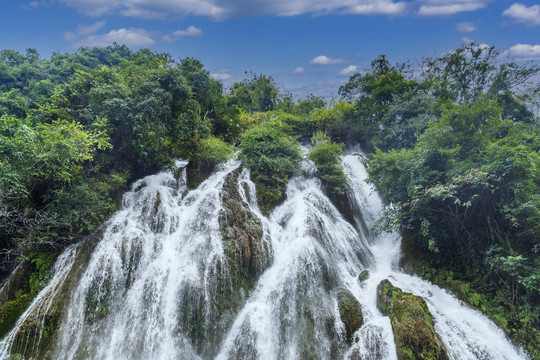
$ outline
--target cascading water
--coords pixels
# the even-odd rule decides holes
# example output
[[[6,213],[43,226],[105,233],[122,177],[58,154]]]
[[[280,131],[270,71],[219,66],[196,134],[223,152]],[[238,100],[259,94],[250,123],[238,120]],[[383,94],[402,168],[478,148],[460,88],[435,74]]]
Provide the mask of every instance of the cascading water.
[[[195,190],[187,192],[185,169],[178,181],[170,171],[148,177],[132,185],[134,190],[125,196],[123,210],[116,214],[110,222],[101,243],[97,246],[85,272],[73,294],[67,318],[61,329],[57,352],[57,359],[87,358],[98,359],[193,359],[214,353],[216,344],[209,340],[218,341],[228,320],[219,320],[214,306],[217,297],[225,291],[224,279],[229,270],[220,232],[221,191],[226,177],[239,164],[229,164],[215,173]],[[182,168],[187,163],[178,163]]]
[[[50,308],[54,305],[54,301],[69,273],[74,262],[76,253],[76,246],[71,246],[59,256],[53,268],[54,275],[49,283],[40,292],[32,302],[28,308],[18,319],[14,327],[4,338],[0,344],[0,359],[8,359],[14,343],[20,343],[22,353],[32,353],[40,346],[47,317],[46,316]],[[38,327],[32,327],[29,332],[25,327],[26,323],[38,322]]]
[[[352,153],[342,159],[351,190],[348,196],[355,214],[354,226],[345,219],[322,191],[319,180],[309,175],[295,177],[289,182],[285,201],[267,218],[259,210],[256,203],[255,186],[249,179],[249,171],[238,167],[238,163],[227,163],[194,190],[187,190],[185,169],[179,177],[168,171],[142,179],[125,195],[123,209],[113,216],[72,292],[54,349],[54,359],[352,359],[397,359],[390,320],[377,309],[376,286],[383,279],[389,278],[396,286],[424,298],[434,318],[435,328],[445,344],[451,359],[526,359],[525,355],[514,348],[499,329],[479,313],[464,306],[453,296],[428,282],[398,271],[400,240],[396,234],[373,235],[369,230],[381,213],[382,205],[378,195],[364,180],[367,175],[360,156]],[[351,294],[362,305],[363,325],[353,334],[347,334],[340,310],[340,299],[344,293]],[[6,359],[19,325],[0,344],[0,359]],[[58,265],[51,284],[62,281],[63,266]],[[358,273],[369,268],[369,279],[358,282]],[[69,258],[69,250],[58,260]]]
[[[424,298],[434,319],[436,332],[440,335],[445,344],[450,358],[458,360],[465,359],[493,360],[498,359],[528,359],[523,351],[515,348],[500,329],[480,313],[465,306],[457,299],[446,291],[426,281],[399,271],[398,267],[400,256],[400,238],[395,234],[384,233],[371,240],[370,249],[375,259],[375,266],[370,269],[370,276],[356,293],[365,311],[371,319],[359,331],[362,339],[364,331],[370,331],[369,322],[376,324],[382,322],[382,315],[377,308],[376,299],[376,288],[380,281],[389,278],[394,285],[406,291]],[[362,208],[361,216],[368,227],[372,226],[379,217],[382,209],[382,203],[375,190],[366,184],[367,174],[360,155],[348,155],[343,158],[344,169],[347,175],[353,191],[353,196]],[[366,354],[361,341],[349,350],[349,354],[357,353]]]

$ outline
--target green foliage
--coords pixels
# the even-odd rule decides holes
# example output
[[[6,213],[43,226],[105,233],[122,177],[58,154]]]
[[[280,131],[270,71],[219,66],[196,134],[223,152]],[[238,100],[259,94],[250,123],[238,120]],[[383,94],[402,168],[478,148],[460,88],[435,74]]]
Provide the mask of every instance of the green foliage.
[[[45,286],[46,282],[56,258],[58,254],[56,253],[35,253],[30,255],[30,261],[33,265],[35,271],[30,275],[29,282],[29,287],[30,293],[34,296]]]
[[[240,157],[241,157],[245,166],[251,168],[251,177],[258,187],[258,195],[260,199],[262,209],[266,211],[282,198],[284,189],[289,177],[293,175],[299,171],[299,163],[302,158],[298,142],[289,134],[289,128],[278,122],[267,121],[260,124],[260,125],[245,132],[242,137]]]
[[[411,148],[415,145],[419,137],[426,129],[430,122],[437,122],[437,116],[440,111],[437,106],[436,100],[424,91],[418,91],[410,90],[403,93],[394,95],[393,100],[388,106],[387,110],[380,121],[380,128],[377,134],[373,137],[372,142],[375,147],[386,150],[390,149]]]
[[[312,141],[313,147],[307,157],[314,162],[319,174],[320,178],[327,193],[331,196],[345,195],[346,177],[341,166],[341,162],[340,157],[343,153],[343,145],[331,142],[329,138],[322,132],[318,132],[313,136]]]
[[[377,287],[377,303],[382,312],[390,317],[395,340],[398,359],[403,360],[407,359],[411,360],[418,359],[448,359],[446,349],[435,333],[433,318],[424,299],[409,293],[404,292],[400,289],[394,286],[386,279],[379,283]]]
[[[497,316],[508,332],[521,342],[525,339],[524,335],[540,318],[536,310],[527,316],[529,322],[504,321],[500,319],[525,319],[524,315],[529,307],[540,295],[540,288],[537,256],[533,255],[540,247],[538,187],[539,183],[538,173],[539,165],[538,148],[539,140],[531,125],[521,122],[513,122],[503,118],[504,108],[498,98],[485,95],[481,89],[462,86],[456,95],[462,103],[442,102],[438,105],[438,119],[430,119],[412,147],[399,149],[401,144],[396,143],[395,148],[385,152],[378,150],[370,156],[369,178],[380,188],[385,203],[393,206],[382,222],[386,228],[396,228],[414,235],[409,243],[411,249],[426,254],[432,267],[446,267],[466,281],[484,279],[480,292],[466,296],[468,302]],[[484,300],[496,295],[497,301]]]
[[[337,141],[344,141],[350,139],[351,131],[350,124],[354,121],[356,114],[356,109],[355,105],[344,101],[340,101],[333,106],[328,108],[318,108],[312,111],[309,116],[309,120],[313,123],[316,130],[325,132],[333,139]]]
[[[14,292],[6,298],[0,305],[0,337],[3,337],[12,327],[15,323],[17,319],[26,309],[30,304],[33,299],[46,284],[58,253],[41,252],[39,253],[31,253],[26,260],[29,264],[29,276],[22,279],[11,292]]]
[[[25,117],[27,112],[28,104],[27,100],[22,96],[19,89],[10,89],[12,90],[3,93],[0,97],[0,115],[8,115],[10,114],[16,117],[23,118]]]
[[[428,58],[423,60],[422,70],[424,71],[423,76],[437,96],[461,103],[472,103],[483,95],[494,96],[498,94],[505,94],[504,103],[511,108],[517,109],[518,105],[508,98],[509,93],[518,86],[527,89],[529,81],[534,82],[534,75],[540,71],[540,67],[526,64],[520,66],[514,63],[499,62],[500,52],[493,46],[487,46],[471,42],[441,56],[437,58]]]
[[[353,340],[353,336],[356,331],[362,326],[363,322],[363,315],[361,306],[352,293],[347,290],[341,290],[338,294],[338,308],[340,315],[340,317],[345,326],[347,342],[351,344]]]
[[[223,141],[217,138],[213,137],[208,137],[201,141],[200,147],[195,156],[198,161],[204,164],[204,166],[213,167],[228,160],[232,156],[234,152],[234,148],[229,145]]]
[[[383,133],[395,131],[390,125],[394,121],[395,117],[387,116],[386,119],[390,124],[380,122],[384,118],[395,95],[403,94],[409,91],[415,91],[423,86],[414,80],[407,80],[404,75],[401,68],[395,67],[391,65],[384,55],[382,55],[371,63],[371,72],[364,74],[359,73],[355,74],[349,79],[348,83],[340,87],[339,91],[339,95],[344,99],[351,102],[355,102],[358,110],[354,124],[357,132],[363,141],[365,146],[373,147],[372,142],[374,138],[382,137],[379,133],[382,127]],[[379,140],[379,145],[384,145],[384,141]]]
[[[254,73],[251,73],[252,77],[236,83],[231,87],[231,94],[229,99],[230,103],[238,106],[246,110],[253,111],[272,111],[276,107],[279,93],[277,86],[273,78],[262,74],[258,75]]]
[[[306,116],[315,110],[325,108],[327,104],[323,98],[310,94],[306,99],[300,100],[291,108],[290,112],[296,115],[302,116]]]
[[[0,84],[0,207],[0,248],[15,254],[49,246],[56,248],[94,230],[113,212],[127,183],[170,164],[174,157],[191,157],[201,147],[200,143],[209,133],[210,121],[207,114],[214,113],[213,106],[225,107],[220,84],[211,78],[200,62],[185,58],[180,65],[175,67],[170,56],[145,50],[133,53],[124,46],[113,45],[107,48],[82,48],[75,54],[53,54],[51,58],[42,60],[35,51],[27,51],[26,56],[7,49],[0,54],[0,78],[6,80]]]
[[[45,211],[57,220],[62,231],[74,237],[81,235],[87,234],[96,229],[96,227],[104,222],[116,209],[116,204],[103,186],[100,189],[99,184],[81,181],[68,187],[64,187],[50,192],[47,199],[49,200]]]
[[[103,150],[111,148],[107,132],[87,132],[80,123],[56,120],[50,124],[46,123],[39,124],[36,130],[37,143],[36,158],[40,176],[46,179],[51,179],[63,182],[71,182],[81,171],[83,162],[92,160],[96,149]],[[106,119],[97,120],[104,126],[106,126]]]
[[[22,54],[12,50],[0,51],[0,250],[0,263],[9,255],[56,249],[95,229],[115,210],[123,190],[135,179],[171,165],[176,157],[190,158],[191,171],[198,174],[200,182],[214,166],[231,156],[234,148],[227,144],[240,144],[240,155],[257,186],[262,210],[267,211],[281,199],[287,182],[299,169],[300,153],[298,140],[315,142],[309,157],[315,163],[327,193],[345,215],[345,177],[339,163],[343,142],[359,143],[369,152],[369,179],[378,186],[387,208],[379,227],[397,229],[408,235],[405,254],[414,252],[422,261],[423,275],[435,279],[458,292],[464,300],[486,312],[535,357],[540,357],[538,330],[540,323],[539,301],[540,201],[539,191],[540,141],[538,130],[539,91],[536,77],[540,67],[501,61],[496,49],[471,43],[436,58],[424,59],[423,73],[415,79],[405,65],[391,65],[384,55],[374,60],[369,71],[353,75],[338,91],[343,101],[330,104],[313,95],[296,103],[289,93],[280,93],[272,76],[249,74],[246,79],[233,85],[228,96],[223,94],[223,84],[212,78],[199,60],[187,57],[175,63],[170,56],[145,49],[133,53],[126,47],[115,44],[106,48],[81,48],[73,54],[53,53],[49,59],[42,59],[33,48]],[[9,312],[13,320],[32,297],[23,291]],[[34,275],[33,284],[41,281],[40,275]]]
[[[236,105],[226,106],[217,109],[218,115],[213,121],[213,133],[217,136],[222,137],[225,141],[236,144],[240,141],[241,134],[248,129],[253,126],[256,118],[253,114],[247,112]]]

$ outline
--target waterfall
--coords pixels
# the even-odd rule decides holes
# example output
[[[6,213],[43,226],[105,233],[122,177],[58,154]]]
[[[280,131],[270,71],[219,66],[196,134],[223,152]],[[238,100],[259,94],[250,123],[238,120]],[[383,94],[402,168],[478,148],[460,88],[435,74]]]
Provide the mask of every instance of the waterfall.
[[[358,295],[363,307],[371,318],[367,323],[381,324],[383,317],[377,309],[376,300],[376,286],[382,280],[388,278],[396,286],[407,292],[420,296],[426,300],[429,309],[434,319],[436,332],[440,335],[447,348],[449,357],[456,360],[468,359],[472,360],[505,359],[528,359],[521,349],[516,349],[506,337],[502,330],[480,313],[462,304],[457,298],[446,291],[418,277],[408,275],[400,271],[398,267],[400,256],[400,239],[397,234],[387,233],[382,233],[371,241],[370,249],[375,259],[375,265],[370,270],[370,277],[364,282]],[[362,207],[361,214],[368,226],[372,226],[379,217],[382,209],[382,202],[375,190],[364,181],[367,174],[360,155],[346,155],[343,160],[344,169],[351,184],[354,196]],[[364,325],[359,331],[363,340],[356,344],[349,351],[349,355],[354,353],[365,354],[366,347],[361,343],[371,341],[369,335],[364,333],[371,331],[369,326]]]
[[[47,285],[37,295],[24,313],[18,319],[14,327],[4,338],[0,343],[0,359],[8,359],[13,346],[16,342],[19,344],[23,353],[32,353],[40,346],[47,318],[47,314],[54,304],[54,301],[59,293],[74,262],[76,251],[76,246],[71,246],[62,253],[58,258],[52,270],[54,275]],[[37,323],[38,326],[25,329],[25,325],[32,322]]]
[[[463,305],[453,295],[422,279],[399,272],[400,237],[393,233],[373,234],[370,229],[381,215],[382,205],[379,195],[365,180],[367,174],[360,155],[351,150],[342,160],[349,187],[348,199],[355,214],[353,225],[344,218],[324,193],[319,180],[307,168],[303,175],[292,178],[287,185],[285,200],[266,217],[258,208],[255,187],[249,177],[249,171],[232,161],[222,166],[195,189],[188,189],[184,161],[178,161],[179,172],[166,171],[137,181],[124,197],[122,209],[111,218],[84,269],[74,283],[51,357],[55,359],[365,359],[397,359],[391,324],[387,316],[383,316],[377,307],[376,286],[383,279],[390,279],[394,285],[425,299],[434,319],[435,329],[445,343],[450,359],[527,359],[523,352],[512,345],[500,329],[478,312]],[[37,297],[12,330],[0,343],[0,359],[8,359],[11,347],[25,319],[36,311],[64,280],[73,259],[73,249],[68,249],[58,260],[52,281]],[[363,324],[354,334],[348,334],[339,309],[343,294],[350,294],[362,306]],[[357,276],[367,268],[370,277],[361,282]],[[305,168],[314,166],[306,161]]]

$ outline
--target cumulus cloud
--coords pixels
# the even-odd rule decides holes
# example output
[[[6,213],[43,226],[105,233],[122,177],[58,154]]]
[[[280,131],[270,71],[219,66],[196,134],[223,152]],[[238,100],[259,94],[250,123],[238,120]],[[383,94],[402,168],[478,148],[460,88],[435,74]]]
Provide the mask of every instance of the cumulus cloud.
[[[532,26],[536,26],[540,25],[540,5],[533,5],[529,7],[523,4],[519,3],[514,3],[507,9],[502,13],[503,16],[507,16],[511,18],[515,21],[519,23],[523,23]]]
[[[310,64],[321,65],[327,65],[338,64],[343,63],[343,60],[335,58],[328,57],[323,55],[313,58],[310,62]]]
[[[203,34],[202,30],[194,26],[189,26],[188,28],[184,30],[180,29],[173,32],[169,35],[163,36],[164,40],[169,41],[169,42],[177,40],[183,37],[192,37],[199,36]]]
[[[81,46],[95,47],[102,47],[110,45],[114,43],[122,44],[131,47],[137,48],[151,45],[155,43],[148,31],[140,28],[119,28],[121,29],[113,30],[104,34],[96,34],[87,36],[78,42]]]
[[[421,5],[417,13],[422,16],[439,16],[452,15],[458,13],[464,12],[473,11],[486,7],[486,0],[426,0],[425,4]]]
[[[540,45],[524,44],[518,43],[507,50],[503,54],[522,61],[531,60],[536,60],[540,59]]]
[[[178,0],[174,1],[166,0],[60,0],[61,2],[73,7],[82,13],[91,16],[100,16],[105,14],[118,13],[128,16],[147,18],[165,18],[171,15],[184,15],[206,16],[216,20],[220,20],[237,17],[266,15],[287,16],[293,16],[305,14],[321,15],[326,14],[377,14],[393,16],[402,14],[407,9],[407,2],[390,0],[335,0],[330,2],[325,0],[260,0],[256,1],[236,0]]]
[[[475,23],[469,22],[460,22],[462,23],[457,23],[456,26],[457,31],[464,33],[468,33],[473,32],[477,30],[477,26]]]
[[[121,28],[116,30],[112,30],[107,33],[98,34],[98,31],[106,25],[105,21],[99,21],[89,25],[79,24],[76,32],[64,32],[64,39],[72,44],[73,47],[87,46],[90,47],[96,46],[100,47],[110,45],[114,42],[136,48],[148,46],[155,44],[158,39],[171,42],[175,41],[183,37],[194,36],[198,36],[202,35],[202,30],[194,26],[187,27],[189,28],[177,30],[168,35],[164,35],[158,32],[152,32],[139,28]]]
[[[399,15],[405,13],[406,9],[406,2],[395,2],[383,0],[381,1],[375,1],[351,6],[342,11],[347,14],[356,14],[360,15],[365,14],[376,14],[395,15]]]
[[[215,73],[211,73],[210,76],[215,79],[221,81],[226,81],[231,79],[232,77],[232,76],[229,72],[229,70],[220,70],[219,72]]]
[[[349,66],[341,70],[338,74],[338,75],[343,76],[348,76],[353,75],[353,74],[358,72],[358,66],[352,65]]]
[[[293,72],[293,74],[303,74],[305,73],[305,69],[302,67],[297,67]]]
[[[87,46],[90,47],[102,47],[110,45],[114,43],[123,44],[133,48],[148,46],[154,44],[155,42],[150,32],[144,29],[136,28],[121,28],[116,30],[112,30],[107,33],[97,34],[100,29],[105,26],[105,21],[100,21],[90,25],[79,25],[76,32],[68,32],[64,33],[64,39],[71,43],[73,47]]]

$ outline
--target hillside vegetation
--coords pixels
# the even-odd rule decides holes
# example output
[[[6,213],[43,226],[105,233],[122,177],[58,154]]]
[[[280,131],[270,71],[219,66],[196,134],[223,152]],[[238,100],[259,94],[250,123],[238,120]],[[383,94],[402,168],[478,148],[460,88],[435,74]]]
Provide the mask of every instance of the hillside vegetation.
[[[175,60],[169,55],[145,50],[134,52],[119,44],[104,48],[82,48],[72,54],[53,53],[49,59],[43,59],[33,48],[23,54],[7,49],[0,53],[0,278],[4,279],[22,257],[36,259],[54,253],[94,231],[118,208],[121,196],[134,180],[165,167],[175,168],[173,158],[190,158],[193,187],[218,164],[236,154],[251,171],[262,209],[267,212],[280,201],[289,178],[300,171],[301,143],[314,145],[308,156],[315,163],[325,191],[338,202],[346,191],[345,177],[338,161],[345,144],[360,144],[368,154],[370,180],[378,187],[387,208],[378,228],[397,230],[403,235],[404,267],[456,293],[460,298],[487,314],[535,358],[540,358],[540,204],[539,67],[505,61],[496,49],[471,43],[437,58],[426,58],[415,70],[406,64],[391,64],[383,54],[373,61],[369,70],[354,75],[339,90],[339,99],[328,102],[313,95],[300,101],[279,89],[272,77],[252,73],[226,91],[194,57]]]

